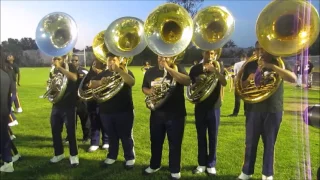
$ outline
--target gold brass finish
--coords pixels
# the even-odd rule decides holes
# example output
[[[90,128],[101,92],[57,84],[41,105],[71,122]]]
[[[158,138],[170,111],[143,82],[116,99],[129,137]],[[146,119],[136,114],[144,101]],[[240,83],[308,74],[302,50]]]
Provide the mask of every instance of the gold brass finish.
[[[145,22],[144,27],[145,35],[145,39],[147,43],[149,48],[156,54],[160,56],[168,57],[172,57],[178,55],[187,48],[191,41],[193,32],[193,22],[191,17],[187,11],[183,7],[173,3],[166,3],[159,6],[150,13]]]
[[[105,44],[104,37],[104,35],[105,31],[102,31],[96,35],[93,41],[92,48],[93,48],[93,52],[96,58],[101,62],[105,64],[107,63],[107,53],[109,52]]]
[[[258,57],[255,55],[253,55],[245,62],[239,72],[235,82],[235,90],[238,95],[240,95],[244,102],[249,103],[257,103],[263,101],[271,96],[278,88],[282,81],[282,79],[278,74],[274,72],[265,73],[264,72],[261,81],[261,83],[257,88],[254,81],[252,79],[246,87],[242,82],[243,73],[245,68],[248,64],[249,63],[255,61],[259,61]],[[284,69],[285,67],[283,61],[279,56],[276,60],[277,60],[277,64],[280,68]]]
[[[222,48],[230,39],[234,31],[235,27],[235,21],[231,13],[228,9],[222,6],[208,6],[198,12],[194,18],[194,30],[192,42],[196,47],[201,49],[205,51],[215,51],[215,58],[209,61],[217,68],[220,74],[220,65],[218,61],[222,53]],[[218,78],[217,74],[206,72],[198,77],[197,83],[187,86],[186,97],[190,102],[195,104],[203,101],[208,98],[216,87],[218,83]]]
[[[235,21],[230,11],[226,8],[222,6],[208,6],[197,13],[194,18],[194,29],[192,41],[195,46],[203,50],[208,50],[206,51],[222,48],[230,39],[234,31],[235,27]]]
[[[279,56],[284,57],[291,56],[301,52],[313,44],[317,38],[319,34],[319,28],[320,24],[319,15],[316,9],[310,2],[303,0],[292,0],[288,1],[278,0],[273,1],[264,8],[260,14],[257,20],[256,27],[256,35],[260,44],[266,51],[275,56]]]

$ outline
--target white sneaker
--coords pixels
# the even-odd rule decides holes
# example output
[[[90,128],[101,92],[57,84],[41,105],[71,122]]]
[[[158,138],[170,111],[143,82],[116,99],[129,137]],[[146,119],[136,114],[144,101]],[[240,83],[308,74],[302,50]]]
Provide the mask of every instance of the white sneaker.
[[[180,172],[178,173],[171,173],[171,177],[175,179],[180,179],[181,177],[181,173]]]
[[[10,127],[17,125],[18,125],[18,121],[16,120],[14,120],[8,124]]]
[[[90,146],[88,150],[88,152],[92,152],[96,151],[99,147],[100,146]]]
[[[109,144],[105,144],[101,147],[106,150],[109,148]]]
[[[16,136],[15,135],[11,135],[10,138],[12,140],[16,139]]]
[[[23,111],[21,107],[20,107],[16,109],[17,114],[18,113],[22,113]]]
[[[273,180],[273,176],[268,176],[262,175],[262,180]]]
[[[74,155],[76,156],[70,156],[70,158],[69,159],[72,166],[76,166],[79,165],[79,160],[78,155]]]
[[[52,158],[50,160],[51,163],[56,163],[62,160],[62,158],[63,160],[65,156],[63,155],[65,154],[60,154],[62,155],[55,156]]]
[[[211,175],[216,175],[216,171],[215,167],[211,167],[213,168],[207,168],[207,172]]]
[[[116,161],[114,159],[106,158],[107,159],[103,162],[106,164],[110,165],[114,163]]]
[[[153,169],[149,166],[146,170],[145,168],[145,172],[149,174],[151,174],[157,172],[159,170],[160,170],[161,167],[156,169]]]
[[[197,168],[193,170],[193,174],[197,174],[205,172],[206,168],[206,166],[197,166]]]
[[[13,163],[14,162],[10,162],[8,163],[4,162],[4,165],[1,166],[0,171],[3,172],[14,172]]]
[[[126,164],[124,165],[129,166],[133,166],[135,164],[135,160],[133,159],[134,160],[130,160],[126,161]]]
[[[15,162],[19,160],[21,156],[20,154],[17,154],[12,157],[12,162]]]
[[[14,112],[14,108],[12,107],[11,106],[11,111]]]
[[[252,176],[253,175],[248,175],[243,173],[242,171],[241,173],[238,177],[238,179],[245,180],[247,180],[251,178]]]

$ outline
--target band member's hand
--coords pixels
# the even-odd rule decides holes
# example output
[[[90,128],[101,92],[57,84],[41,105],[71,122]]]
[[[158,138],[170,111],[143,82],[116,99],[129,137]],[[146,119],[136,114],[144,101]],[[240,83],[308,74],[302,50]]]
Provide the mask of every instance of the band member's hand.
[[[208,63],[204,65],[204,72],[211,72],[216,74],[219,73],[217,69],[218,68],[216,68],[210,63]]]
[[[247,81],[249,81],[254,80],[255,76],[255,75],[256,74],[252,73],[248,76]]]
[[[101,84],[107,84],[109,79],[108,77],[103,77],[101,80]]]
[[[109,66],[109,70],[114,72],[118,72],[122,70],[119,68],[119,65],[118,67],[115,63],[111,63]]]
[[[60,68],[61,66],[60,62],[56,60],[55,62],[54,60],[54,64],[55,68]]]

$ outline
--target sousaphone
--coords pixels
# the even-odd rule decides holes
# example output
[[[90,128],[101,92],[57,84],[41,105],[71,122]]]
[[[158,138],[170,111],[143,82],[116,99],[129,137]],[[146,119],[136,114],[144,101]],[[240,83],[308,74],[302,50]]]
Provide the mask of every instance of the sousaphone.
[[[319,34],[319,15],[315,7],[307,1],[299,0],[292,0],[288,1],[274,0],[264,8],[257,19],[256,28],[256,33],[260,46],[268,53],[276,57],[277,64],[280,68],[284,68],[284,64],[282,58],[283,57],[291,56],[302,52],[315,42]],[[236,93],[247,103],[257,103],[265,100],[274,94],[282,82],[282,78],[275,72],[271,72],[263,71],[259,82],[255,82],[252,80],[246,85],[241,82],[244,74],[244,70],[247,65],[253,61],[257,61],[258,65],[259,65],[262,58],[256,54],[247,60],[243,65],[237,76],[235,87]]]
[[[194,18],[194,30],[193,37],[192,41],[195,46],[205,51],[215,50],[215,57],[209,60],[217,70],[220,73],[220,65],[218,61],[222,51],[222,47],[229,41],[234,31],[235,27],[235,21],[231,13],[225,7],[221,6],[209,6],[199,11]],[[186,98],[192,103],[199,103],[205,100],[210,96],[217,85],[218,81],[217,75],[213,73],[206,73],[197,77],[196,83],[191,85],[187,87]]]
[[[145,38],[148,46],[153,52],[159,56],[165,57],[169,57],[167,62],[169,66],[178,71],[177,64],[182,61],[185,53],[185,49],[187,48],[191,41],[193,32],[193,23],[192,19],[187,11],[183,7],[173,3],[166,3],[161,5],[152,11],[148,17],[144,25],[145,34]],[[176,87],[176,81],[172,80],[169,84],[165,79],[167,75],[167,71],[165,69],[161,84],[152,88],[156,89],[153,94],[146,96],[145,101],[148,108],[152,110],[155,110],[163,105],[171,94],[172,90]]]
[[[133,17],[122,17],[117,19],[110,24],[104,34],[104,42],[108,51],[120,57],[120,68],[127,72],[127,67],[132,61],[134,56],[140,53],[144,50],[147,45],[144,39],[143,21],[137,18]],[[107,101],[116,95],[124,86],[124,82],[122,78],[119,74],[114,72],[112,76],[107,78],[106,82],[101,86],[97,88],[92,90],[93,96],[97,102],[101,103]]]
[[[69,15],[65,13],[59,12],[53,12],[43,17],[40,21],[37,27],[36,32],[36,36],[35,41],[40,51],[46,54],[46,55],[58,58],[62,58],[64,60],[65,70],[69,71],[68,63],[72,56],[72,51],[77,41],[78,33],[78,29],[75,20]],[[43,98],[47,98],[52,104],[59,102],[63,96],[65,92],[67,86],[68,80],[66,76],[59,72],[53,67],[51,70],[49,79],[47,82],[47,90],[43,96]]]

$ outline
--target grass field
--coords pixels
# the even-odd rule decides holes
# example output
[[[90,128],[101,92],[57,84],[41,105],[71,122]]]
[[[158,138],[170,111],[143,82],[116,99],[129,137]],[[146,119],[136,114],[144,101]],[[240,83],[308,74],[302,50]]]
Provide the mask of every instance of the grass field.
[[[100,150],[93,153],[87,153],[88,144],[81,144],[82,132],[79,124],[77,135],[79,142],[79,149],[80,165],[76,168],[70,168],[68,158],[57,164],[49,165],[49,160],[53,155],[53,151],[49,119],[52,105],[45,99],[38,99],[45,91],[49,68],[25,68],[21,69],[22,78],[19,89],[19,94],[23,110],[22,114],[16,114],[19,124],[11,129],[17,137],[14,141],[23,159],[14,164],[15,172],[11,174],[1,174],[1,179],[55,179],[59,180],[68,179],[121,179],[125,180],[134,179],[168,179],[168,146],[166,141],[164,146],[162,162],[163,168],[154,175],[148,177],[142,176],[141,172],[148,166],[150,157],[149,112],[144,103],[144,96],[141,91],[142,73],[139,67],[130,67],[136,78],[136,83],[133,89],[134,104],[136,113],[134,127],[134,132],[136,159],[136,164],[133,170],[129,171],[124,170],[123,165],[124,160],[121,146],[117,162],[111,167],[107,169],[100,168],[100,162],[105,159],[106,151]],[[319,90],[306,91],[295,88],[293,84],[285,83],[285,111],[275,150],[275,174],[274,179],[278,180],[291,179],[308,179],[305,174],[310,170],[312,174],[312,179],[316,179],[316,171],[320,165],[319,144],[319,129],[303,124],[301,120],[300,111],[306,107],[306,101],[312,104],[319,103]],[[218,137],[217,162],[217,177],[209,177],[205,175],[193,175],[191,171],[197,164],[197,143],[192,104],[186,101],[188,115],[182,149],[182,179],[235,179],[240,172],[243,161],[245,132],[243,111],[241,107],[240,116],[231,118],[226,116],[232,112],[234,104],[233,92],[229,92],[229,88],[226,88],[224,101],[221,110],[221,120]],[[257,158],[254,179],[261,179],[263,146],[260,140]],[[65,145],[65,155],[69,158],[69,148]],[[307,170],[310,157],[311,168]],[[63,134],[65,138],[65,128]]]

